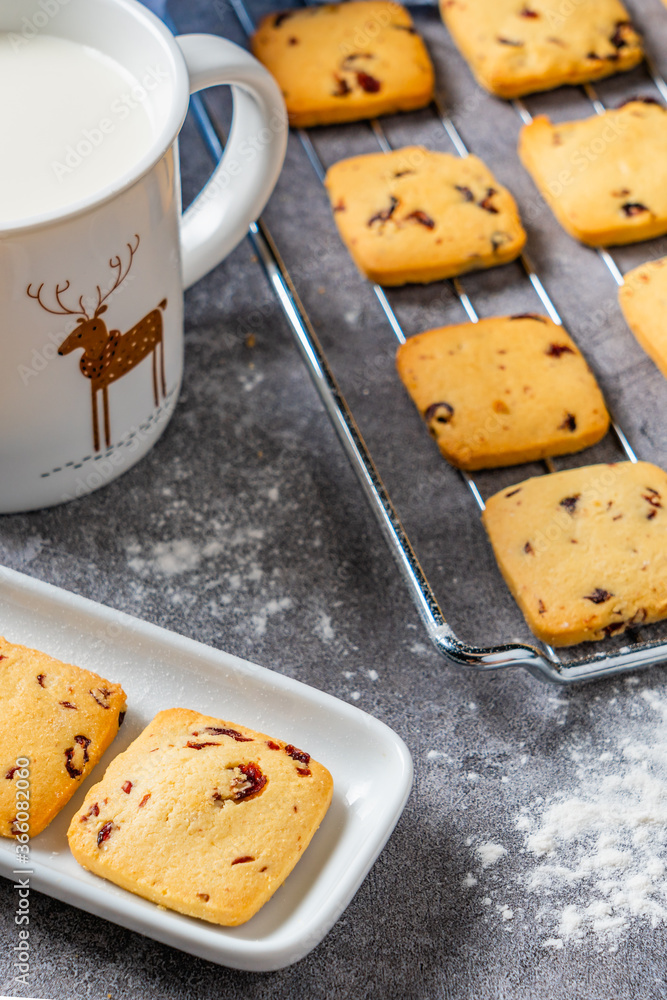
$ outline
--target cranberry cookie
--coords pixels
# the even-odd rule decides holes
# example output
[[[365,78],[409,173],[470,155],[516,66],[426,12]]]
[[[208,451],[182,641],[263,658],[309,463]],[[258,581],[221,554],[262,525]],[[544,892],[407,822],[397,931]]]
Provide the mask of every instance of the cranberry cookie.
[[[402,5],[384,0],[351,0],[347,3],[318,5],[272,13],[264,17],[252,39],[252,52],[274,76],[282,90],[291,124],[300,127],[345,122],[424,107],[433,98],[434,72],[426,47],[414,28],[410,15]]]
[[[520,131],[519,152],[522,161],[561,225],[574,237],[591,246],[632,243],[667,233],[667,186],[664,182],[664,164],[667,157],[667,109],[656,103],[633,99],[620,108],[580,120],[555,124],[545,116],[538,116]]]
[[[460,157],[413,146],[386,153],[367,154],[339,161],[328,170],[325,181],[339,233],[359,269],[371,280],[387,286],[411,282],[425,283],[500,264],[515,259],[522,250],[526,238],[513,197],[496,179],[487,166],[475,156]]]
[[[410,338],[397,351],[398,373],[445,458],[457,467],[469,470],[510,465],[578,451],[597,442],[607,432],[609,420],[602,394],[583,356],[567,333],[544,315],[522,315],[484,319],[474,323],[437,328]]]
[[[667,328],[664,317],[667,313],[667,256],[663,258],[644,264],[627,273],[624,278],[624,283],[619,289],[619,301],[625,319],[640,345],[652,359],[667,379]]]
[[[237,925],[249,920],[281,885],[303,853],[327,811],[333,792],[332,776],[305,751],[242,726],[183,709],[161,711],[133,743],[111,763],[101,782],[91,789],[67,834],[74,857],[82,866],[128,890],[165,907],[218,924]]]
[[[630,627],[667,618],[667,554],[664,540],[667,523],[667,473],[651,463],[626,463],[590,466],[532,478],[500,492],[488,499],[483,517],[501,572],[533,632],[541,639],[558,647],[619,635]]]
[[[599,79],[633,67],[643,59],[642,41],[632,25],[627,11],[619,0],[581,0],[559,4],[548,0],[440,0],[441,14],[455,42],[479,83],[490,92],[502,97],[511,98],[568,84],[579,84]]]
[[[55,659],[39,651],[11,643],[0,636],[0,836],[13,837],[27,833],[34,838],[47,826],[69,800],[115,738],[125,713],[126,699],[121,687],[91,672]],[[28,785],[25,795],[19,793],[18,781]]]

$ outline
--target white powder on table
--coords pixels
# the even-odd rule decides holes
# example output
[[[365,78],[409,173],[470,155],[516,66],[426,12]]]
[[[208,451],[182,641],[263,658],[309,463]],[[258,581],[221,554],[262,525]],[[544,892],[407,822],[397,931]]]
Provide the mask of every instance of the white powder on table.
[[[527,919],[532,911],[544,935],[541,946],[558,950],[568,943],[593,936],[611,948],[638,921],[654,927],[667,921],[667,698],[654,690],[630,693],[624,708],[628,719],[615,735],[613,727],[604,727],[604,751],[599,744],[601,737],[593,731],[570,750],[573,766],[571,787],[525,806],[514,819],[524,847],[508,848],[489,842],[478,843],[474,849],[482,870],[498,863],[500,876],[504,860],[516,870],[519,853],[523,872],[517,880],[504,881],[502,892],[524,908]],[[498,911],[506,921],[507,904]]]
[[[507,854],[507,850],[504,846],[489,841],[481,844],[475,849],[483,868],[487,868],[495,864],[502,857]]]

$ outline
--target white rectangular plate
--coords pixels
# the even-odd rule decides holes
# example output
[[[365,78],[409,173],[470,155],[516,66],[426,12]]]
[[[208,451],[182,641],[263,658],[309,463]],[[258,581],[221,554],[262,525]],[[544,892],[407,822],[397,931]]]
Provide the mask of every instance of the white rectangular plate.
[[[209,961],[248,971],[271,971],[298,961],[319,943],[349,903],[398,821],[412,784],[412,761],[404,742],[384,724],[345,702],[264,668],[10,570],[0,568],[0,634],[96,672],[123,685],[129,701],[125,725],[103,759],[62,812],[30,845],[31,886],[60,900]],[[237,929],[220,927],[163,909],[83,870],[67,848],[66,831],[89,786],[99,780],[111,759],[125,749],[159,710],[182,706],[240,723],[301,746],[331,771],[334,781],[334,798],[323,823],[293,873],[259,913]],[[16,866],[13,840],[0,840],[0,874],[13,880]]]

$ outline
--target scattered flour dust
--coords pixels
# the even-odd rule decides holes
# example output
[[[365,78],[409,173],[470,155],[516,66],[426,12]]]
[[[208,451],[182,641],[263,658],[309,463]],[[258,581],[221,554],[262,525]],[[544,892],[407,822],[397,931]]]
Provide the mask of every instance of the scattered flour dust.
[[[487,868],[498,862],[500,858],[507,854],[507,850],[504,846],[489,841],[481,844],[475,849],[480,861],[482,868]]]
[[[628,698],[626,721],[616,734],[607,727],[603,752],[593,735],[569,749],[573,765],[572,786],[545,799],[539,797],[516,816],[516,828],[522,841],[519,886],[514,888],[511,881],[504,882],[503,895],[520,898],[526,917],[533,903],[543,935],[542,947],[560,951],[565,944],[591,936],[610,948],[637,922],[652,926],[667,923],[667,696],[648,689]],[[511,860],[515,849],[491,842],[478,843],[474,850],[481,870]],[[503,921],[510,919],[507,904],[498,909]],[[463,883],[471,887],[475,881],[471,873]],[[498,884],[498,875],[485,876]],[[515,872],[520,860],[514,857]]]
[[[200,546],[189,539],[175,539],[168,541],[162,541],[152,544],[150,554],[144,555],[141,546],[136,543],[129,543],[126,547],[129,568],[142,575],[156,573],[168,577],[198,569],[203,560],[219,555],[223,550],[222,544],[214,539]]]

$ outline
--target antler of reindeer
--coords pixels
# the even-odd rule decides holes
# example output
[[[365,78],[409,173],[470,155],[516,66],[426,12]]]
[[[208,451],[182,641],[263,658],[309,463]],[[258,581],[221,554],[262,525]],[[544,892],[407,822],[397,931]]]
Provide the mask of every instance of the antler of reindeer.
[[[79,303],[80,308],[77,310],[70,309],[62,303],[60,296],[71,286],[69,280],[63,285],[56,284],[55,295],[56,302],[61,309],[53,309],[48,307],[41,299],[41,293],[44,286],[43,281],[39,286],[36,293],[31,292],[32,283],[28,285],[27,292],[28,296],[38,301],[41,307],[46,311],[55,315],[81,315],[87,319],[89,318],[83,304],[83,296],[80,296]]]
[[[130,253],[128,264],[124,272],[120,255],[110,258],[109,265],[117,273],[113,285],[103,296],[100,285],[96,286],[98,300],[92,316],[88,314],[83,301],[83,295],[80,296],[78,301],[79,309],[70,309],[63,302],[61,297],[70,287],[70,280],[61,285],[56,283],[55,294],[55,299],[59,309],[51,308],[45,304],[41,297],[42,290],[44,286],[43,281],[39,286],[36,292],[32,292],[32,282],[27,286],[27,295],[36,300],[45,311],[54,315],[79,315],[88,320],[98,315],[106,299],[117,289],[127,276],[131,268],[134,256],[138,248],[140,241],[139,235],[135,234],[135,246],[128,242],[126,245]]]
[[[134,255],[138,248],[140,241],[139,235],[135,234],[136,243],[134,247],[128,242],[126,245],[130,253],[129,261],[125,272],[123,273],[121,257],[117,255],[109,260],[109,265],[113,270],[117,270],[116,278],[111,288],[102,296],[100,285],[96,286],[98,295],[98,301],[95,310],[95,315],[104,302],[120,285],[130,271],[132,264]]]

